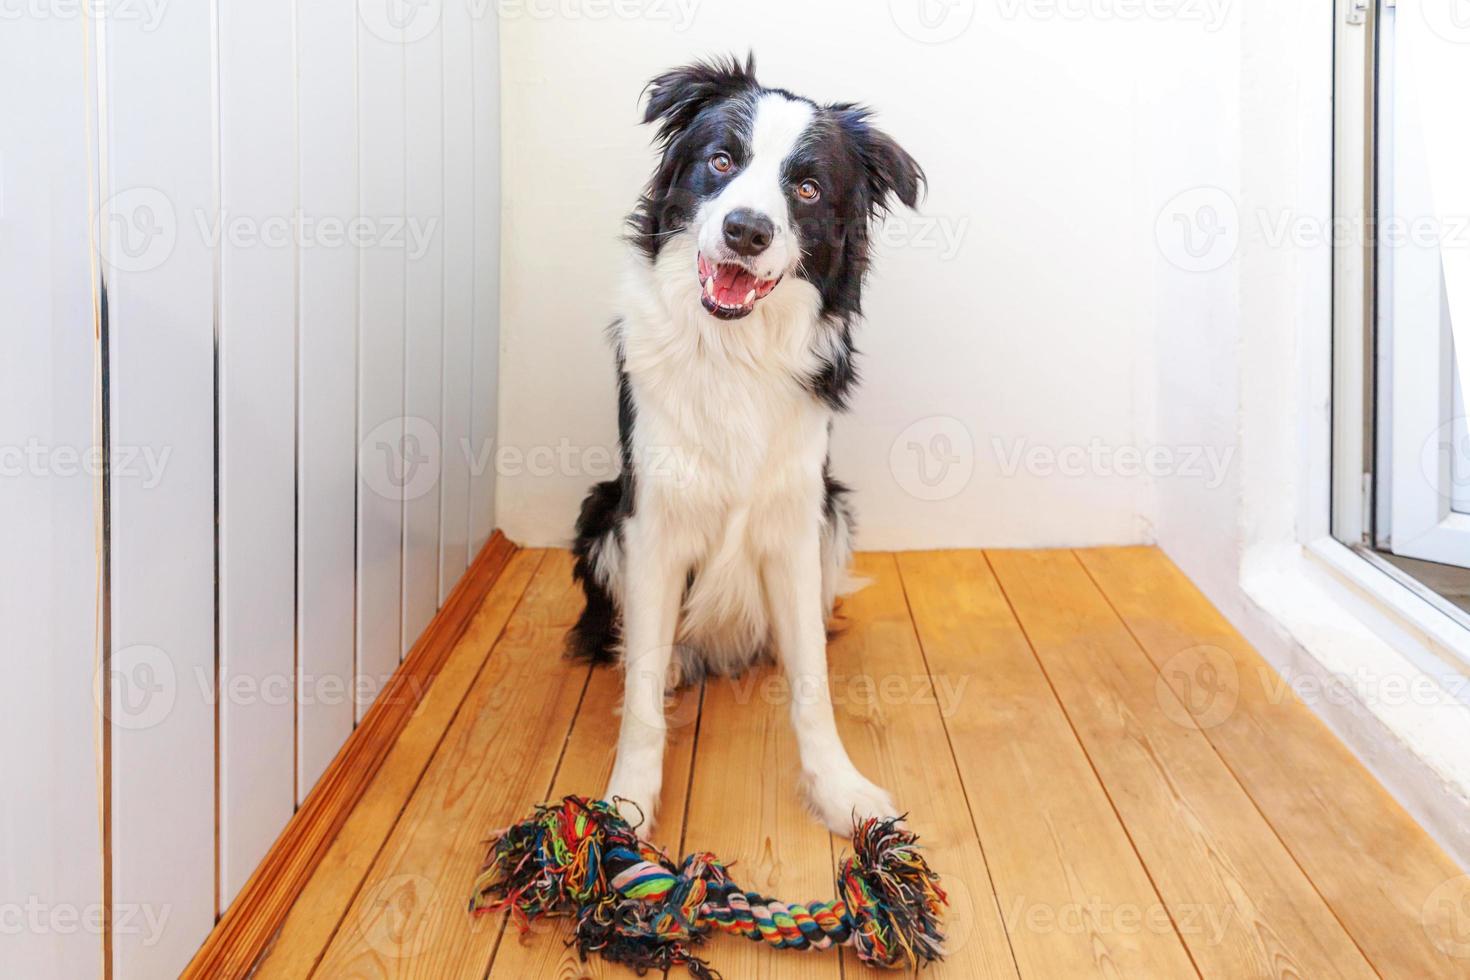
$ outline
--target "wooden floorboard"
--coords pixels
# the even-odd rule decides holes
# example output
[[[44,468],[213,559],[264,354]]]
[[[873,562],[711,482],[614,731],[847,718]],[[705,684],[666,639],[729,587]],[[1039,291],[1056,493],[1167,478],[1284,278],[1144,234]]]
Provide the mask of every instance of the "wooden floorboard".
[[[589,668],[571,665],[561,656],[565,631],[580,610],[580,592],[571,580],[569,554],[557,550],[544,559],[515,612],[339,927],[315,975],[332,980],[351,978],[483,978],[502,924],[495,916],[468,917],[465,910],[471,883],[484,854],[487,836],[521,816],[544,795],[557,766],[588,679]]]
[[[1073,552],[938,552],[859,556],[857,570],[873,583],[845,601],[828,660],[840,730],[858,766],[904,806],[952,896],[950,958],[932,977],[1099,977],[1470,977],[1470,940],[1465,939],[1466,878],[1158,550],[1138,548]],[[515,554],[305,886],[256,976],[271,978],[623,978],[633,974],[568,950],[566,921],[544,922],[522,937],[500,916],[469,917],[464,906],[488,836],[546,798],[601,792],[612,764],[622,675],[571,663],[560,656],[565,632],[581,608],[565,551]],[[750,888],[793,900],[830,899],[836,862],[848,847],[808,815],[797,787],[799,764],[789,721],[790,691],[777,669],[682,692],[672,708],[660,821],[652,836],[672,853],[715,851]],[[849,954],[795,954],[720,935],[701,951],[726,978],[875,976]],[[1228,707],[1199,695],[1224,674]]]
[[[829,649],[829,670],[841,736],[859,770],[891,792],[899,808],[910,812],[909,826],[921,836],[930,865],[943,876],[951,902],[947,920],[947,959],[924,973],[933,978],[1015,978],[1018,974],[970,810],[944,728],[943,713],[964,710],[967,689],[934,686],[914,632],[896,562],[891,554],[859,556],[856,572],[872,584],[844,600],[842,610],[847,625],[834,636]],[[844,950],[845,976],[881,976],[884,972],[864,967]]]
[[[596,796],[603,791],[612,770],[619,724],[616,708],[621,702],[623,672],[610,666],[594,670],[560,765],[546,798],[553,800],[569,795]],[[498,946],[489,975],[496,980],[598,978],[619,976],[619,968],[609,966],[595,956],[583,964],[574,948],[566,946],[571,930],[567,918],[535,922],[523,936],[513,925],[507,925]],[[692,763],[701,692],[699,688],[685,688],[669,707],[670,737],[666,752],[660,824],[651,836],[654,842],[677,854]]]
[[[1178,723],[1183,710],[1072,552],[989,552],[996,575],[1161,895],[1202,976],[1227,980],[1239,977],[1373,977],[1375,972],[1198,728]]]
[[[748,889],[791,902],[832,898],[834,876],[833,849],[828,832],[807,812],[796,788],[799,771],[796,746],[789,721],[790,690],[777,670],[764,667],[737,679],[718,679],[707,682],[685,831],[686,850],[711,851],[734,868],[732,874]],[[840,977],[838,956],[772,950],[743,938],[720,936],[707,947],[707,957],[726,978],[796,978],[815,980]]]
[[[298,980],[313,971],[388,835],[408,801],[476,675],[483,666],[545,554],[541,551],[516,552],[443,666],[362,797],[347,819],[286,917],[285,922],[254,976],[263,980]]]
[[[1383,977],[1470,976],[1470,958],[1447,955],[1447,948],[1470,953],[1464,936],[1463,873],[1209,602],[1163,554],[1154,548],[1080,550],[1080,559],[1172,689]]]
[[[987,854],[999,904],[1022,976],[1038,978],[1107,977],[1189,977],[1196,973],[1143,867],[980,551],[899,554],[898,564],[935,688],[957,705],[944,711],[944,721]]]

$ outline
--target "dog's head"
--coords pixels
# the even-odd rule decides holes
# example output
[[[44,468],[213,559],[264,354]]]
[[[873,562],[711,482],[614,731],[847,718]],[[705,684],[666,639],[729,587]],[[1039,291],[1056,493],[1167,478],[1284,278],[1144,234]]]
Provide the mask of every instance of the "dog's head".
[[[807,279],[821,295],[824,314],[859,313],[861,284],[868,264],[870,222],[886,209],[892,197],[914,208],[925,179],[919,165],[892,139],[872,126],[868,109],[852,104],[823,105],[756,82],[753,57],[743,65],[736,59],[693,64],[660,75],[648,85],[645,122],[656,123],[662,159],[633,218],[634,241],[651,261],[674,236],[688,232],[698,249],[690,276],[698,276],[704,308],[715,317],[734,320],[746,316],[786,278]]]

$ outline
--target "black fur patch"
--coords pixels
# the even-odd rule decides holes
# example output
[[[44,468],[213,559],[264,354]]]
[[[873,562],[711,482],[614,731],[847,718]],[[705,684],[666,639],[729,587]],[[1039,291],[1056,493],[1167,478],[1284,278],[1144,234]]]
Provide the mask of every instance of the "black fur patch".
[[[623,367],[623,357],[620,348],[617,352],[619,404],[618,423],[622,470],[618,478],[596,484],[583,501],[576,527],[573,576],[582,586],[587,599],[584,611],[568,635],[567,652],[569,656],[598,663],[614,662],[620,633],[620,618],[614,597],[595,575],[596,560],[602,548],[610,546],[621,548],[623,525],[632,514],[635,498],[635,470],[632,457],[634,406],[629,380]],[[614,334],[619,324],[615,320],[610,329]]]
[[[598,581],[594,568],[597,552],[610,541],[621,542],[621,525],[631,500],[631,479],[621,478],[596,484],[584,500],[576,527],[576,538],[573,548],[575,559],[573,578],[582,585],[586,598],[584,610],[568,635],[567,652],[569,656],[597,663],[608,663],[616,660],[620,631],[619,615],[615,600],[606,587]]]
[[[852,342],[850,323],[845,320],[828,327],[841,332],[832,352],[823,359],[822,366],[806,382],[806,388],[836,412],[844,411],[847,407],[849,395],[855,388],[860,378],[855,361],[858,352]]]
[[[851,493],[851,488],[832,476],[830,455],[823,465],[824,494],[823,511],[824,520],[830,524],[834,523],[839,513],[847,517],[851,528],[853,524],[853,517],[848,499]]]

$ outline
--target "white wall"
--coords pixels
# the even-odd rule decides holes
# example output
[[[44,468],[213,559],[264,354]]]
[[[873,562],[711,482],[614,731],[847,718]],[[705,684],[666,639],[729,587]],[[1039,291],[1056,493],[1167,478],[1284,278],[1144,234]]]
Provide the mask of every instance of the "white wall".
[[[88,456],[94,442],[94,323],[87,220],[86,68],[82,24],[77,20],[48,22],[24,34],[0,27],[0,87],[29,93],[0,108],[0,482],[0,757],[0,977],[84,977],[100,975],[103,956],[98,714],[91,690],[99,652],[97,632],[98,572],[94,488],[99,468]]]
[[[0,614],[8,639],[0,651],[0,919],[0,976],[162,977],[183,969],[491,534],[494,484],[471,442],[496,428],[498,289],[498,31],[492,8],[472,4],[414,5],[406,24],[373,3],[221,0],[207,4],[14,6],[0,28],[0,84],[33,93],[0,109],[0,522]],[[100,909],[113,905],[108,964]]]
[[[1192,112],[1201,125],[1156,133],[1149,154],[1159,178],[1160,247],[1154,265],[1157,432],[1165,444],[1202,444],[1232,454],[1225,481],[1211,489],[1186,479],[1166,478],[1156,486],[1156,532],[1160,545],[1238,623],[1249,617],[1241,586],[1242,565],[1253,547],[1275,548],[1301,536],[1300,516],[1325,505],[1325,482],[1304,475],[1327,466],[1326,449],[1311,437],[1330,410],[1329,363],[1306,363],[1322,349],[1316,339],[1330,337],[1331,251],[1311,233],[1328,229],[1331,217],[1332,61],[1333,26],[1331,8],[1241,3],[1221,33],[1202,44],[1175,44],[1159,50],[1170,83],[1157,95],[1170,114]],[[1216,213],[1222,233],[1207,238],[1210,210]],[[1199,246],[1197,259],[1182,249],[1185,233]]]
[[[616,429],[612,359],[601,332],[613,315],[622,223],[653,163],[648,131],[638,126],[638,93],[654,73],[698,56],[755,49],[762,80],[825,100],[864,100],[879,108],[882,122],[925,166],[932,186],[920,216],[896,215],[866,295],[868,322],[859,335],[865,384],[834,436],[835,471],[857,487],[862,546],[873,548],[1106,544],[1144,540],[1152,534],[1155,484],[1136,454],[1155,445],[1156,219],[1160,202],[1179,190],[1180,168],[1155,164],[1160,147],[1208,163],[1188,179],[1208,183],[1230,168],[1231,97],[1211,74],[1234,53],[1228,4],[1182,4],[1161,20],[1140,19],[1133,5],[1092,5],[1096,15],[1078,18],[1064,5],[1023,2],[937,6],[955,18],[927,31],[907,0],[872,4],[715,0],[604,5],[602,17],[576,16],[578,8],[529,1],[507,5],[502,27],[506,82],[503,343],[499,522],[513,539],[534,544],[565,542],[586,486],[607,472]],[[1165,430],[1164,453],[1190,451],[1219,435]],[[1206,355],[1174,382],[1218,395]],[[958,458],[946,482],[926,488],[918,465],[937,478],[945,456]],[[1186,471],[1188,461],[1178,457],[1150,464],[1158,472]],[[1213,337],[1208,320],[1184,324],[1191,337]],[[1219,489],[1220,482],[1203,472],[1184,478]]]

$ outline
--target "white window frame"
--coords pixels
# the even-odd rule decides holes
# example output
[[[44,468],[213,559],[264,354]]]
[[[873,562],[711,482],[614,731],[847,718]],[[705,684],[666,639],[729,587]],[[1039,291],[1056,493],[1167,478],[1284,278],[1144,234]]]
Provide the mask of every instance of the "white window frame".
[[[1377,464],[1379,468],[1376,545],[1403,556],[1465,567],[1470,553],[1470,516],[1457,501],[1445,443],[1453,434],[1456,373],[1452,358],[1454,347],[1440,246],[1410,237],[1383,250],[1378,260],[1378,374],[1384,380],[1379,393]],[[1377,134],[1378,207],[1382,218],[1427,215],[1434,211],[1427,160],[1409,158],[1394,142],[1401,125],[1382,123]],[[1406,38],[1395,28],[1401,13],[1392,4],[1380,10],[1379,74],[1397,84],[1397,65],[1404,63]],[[1379,85],[1379,120],[1391,120],[1399,100],[1387,85]],[[1395,329],[1398,324],[1414,324],[1437,320],[1439,331]],[[1426,290],[1428,282],[1437,283],[1438,289]]]
[[[1470,616],[1383,559],[1373,549],[1373,509],[1378,507],[1379,526],[1391,526],[1403,516],[1391,511],[1402,487],[1382,484],[1375,500],[1371,471],[1393,472],[1393,439],[1383,431],[1374,447],[1375,379],[1380,397],[1392,397],[1402,382],[1387,365],[1377,360],[1368,327],[1378,314],[1374,297],[1386,301],[1392,283],[1381,281],[1370,234],[1348,235],[1333,248],[1331,351],[1331,378],[1330,417],[1318,420],[1331,447],[1329,507],[1322,510],[1308,503],[1299,527],[1306,553],[1341,588],[1337,598],[1367,621],[1382,625],[1378,632],[1398,645],[1408,636],[1437,661],[1470,669]],[[1369,229],[1379,164],[1374,109],[1380,8],[1393,0],[1337,0],[1335,13],[1334,110],[1332,174],[1334,226],[1347,229]],[[1309,488],[1317,483],[1315,474],[1305,475]],[[1433,492],[1422,480],[1419,488]]]

